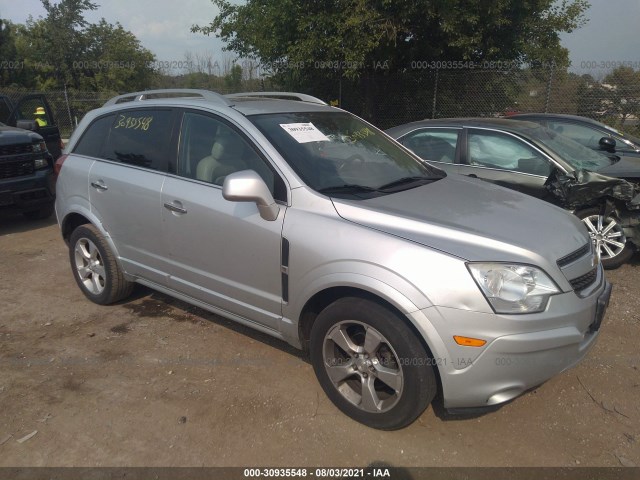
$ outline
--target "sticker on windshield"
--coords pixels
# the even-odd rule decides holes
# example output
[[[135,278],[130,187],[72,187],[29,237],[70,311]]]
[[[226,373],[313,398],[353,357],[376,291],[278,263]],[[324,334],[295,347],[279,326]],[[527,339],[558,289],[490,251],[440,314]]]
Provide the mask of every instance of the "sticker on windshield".
[[[299,143],[305,143],[321,141],[330,141],[330,139],[326,136],[313,125],[313,123],[292,123],[288,124],[280,124],[281,127],[288,133]]]

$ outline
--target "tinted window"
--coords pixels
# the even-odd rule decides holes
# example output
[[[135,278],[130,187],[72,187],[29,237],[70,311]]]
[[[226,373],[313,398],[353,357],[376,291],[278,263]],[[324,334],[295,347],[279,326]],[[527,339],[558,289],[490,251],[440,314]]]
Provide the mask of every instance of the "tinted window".
[[[401,139],[401,143],[425,160],[447,163],[453,163],[456,155],[456,148],[459,135],[459,131],[450,129],[422,129],[410,133]]]
[[[142,110],[127,110],[117,114],[109,130],[109,135],[105,143],[101,157],[106,159],[155,170],[166,171],[171,153],[171,143],[174,113],[172,110],[140,109]]]
[[[178,175],[207,182],[222,186],[227,175],[244,170],[254,170],[260,175],[276,198],[281,200],[285,199],[276,184],[277,176],[246,139],[237,131],[227,123],[215,117],[196,113],[187,112],[184,116],[180,138],[180,149],[178,167]],[[274,194],[278,189],[278,195]]]
[[[540,153],[532,147],[519,139],[505,134],[495,132],[471,131],[468,138],[468,161],[470,165],[501,169],[544,176],[548,176],[551,170],[551,166],[548,160]]]
[[[77,144],[73,152],[80,155],[84,155],[94,157],[100,157],[104,141],[108,135],[114,119],[114,114],[95,120],[86,130]]]

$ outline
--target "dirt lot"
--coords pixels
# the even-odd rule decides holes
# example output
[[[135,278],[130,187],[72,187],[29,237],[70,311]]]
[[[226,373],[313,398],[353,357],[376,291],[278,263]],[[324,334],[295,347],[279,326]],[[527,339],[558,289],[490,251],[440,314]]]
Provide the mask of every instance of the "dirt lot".
[[[640,465],[640,258],[609,275],[615,290],[596,346],[581,364],[495,412],[475,417],[454,417],[444,414],[437,401],[412,426],[397,432],[377,432],[352,421],[335,409],[317,384],[311,366],[302,355],[285,344],[141,287],[130,301],[105,308],[86,301],[71,276],[66,248],[53,221],[28,222],[20,217],[0,215],[0,466],[365,466],[379,461],[396,466],[601,466]],[[35,431],[36,435],[21,443],[17,441]]]

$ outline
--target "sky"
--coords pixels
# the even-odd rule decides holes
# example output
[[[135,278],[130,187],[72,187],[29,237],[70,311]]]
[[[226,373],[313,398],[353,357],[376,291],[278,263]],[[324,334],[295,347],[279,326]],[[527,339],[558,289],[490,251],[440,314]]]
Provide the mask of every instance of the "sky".
[[[190,32],[190,27],[195,24],[207,25],[217,13],[217,8],[208,0],[93,0],[101,7],[85,16],[91,22],[96,22],[103,17],[111,23],[120,22],[124,28],[133,32],[143,45],[154,53],[158,60],[173,62],[184,61],[186,52],[212,55],[215,60],[233,59],[233,53],[223,53],[221,40]],[[594,62],[630,62],[640,69],[640,35],[637,28],[640,23],[640,0],[591,0],[591,7],[587,13],[588,24],[572,33],[562,35],[562,44],[569,49],[573,72],[589,73]],[[36,18],[45,14],[40,0],[0,0],[0,17],[22,24],[30,14]]]

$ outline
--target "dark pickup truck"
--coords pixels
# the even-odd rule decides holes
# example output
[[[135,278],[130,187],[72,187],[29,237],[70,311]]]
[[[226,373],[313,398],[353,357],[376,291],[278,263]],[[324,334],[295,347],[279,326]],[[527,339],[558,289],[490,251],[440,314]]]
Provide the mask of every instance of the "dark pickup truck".
[[[55,181],[53,171],[54,160],[61,154],[62,144],[59,131],[56,125],[47,102],[41,95],[31,95],[22,98],[15,106],[7,97],[0,96],[0,120],[5,122],[0,124],[0,210],[9,209],[20,212],[29,218],[47,218],[53,213],[55,197]],[[39,123],[35,118],[42,118]]]

